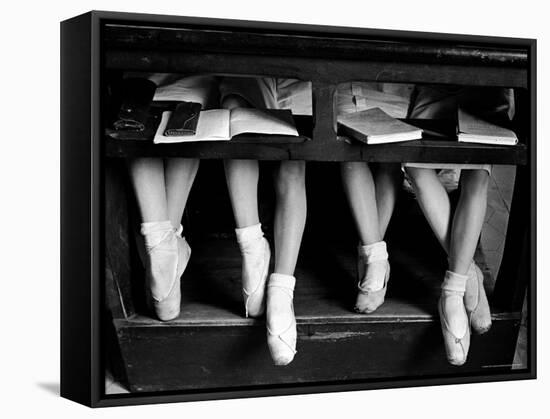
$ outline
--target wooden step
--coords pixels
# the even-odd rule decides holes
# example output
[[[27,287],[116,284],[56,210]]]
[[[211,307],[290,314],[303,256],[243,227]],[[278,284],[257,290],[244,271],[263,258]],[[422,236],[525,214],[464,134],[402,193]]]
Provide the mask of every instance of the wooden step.
[[[437,269],[415,266],[413,275],[402,267],[411,265],[409,259],[395,252],[392,261],[394,268],[385,304],[372,315],[355,314],[352,310],[355,294],[354,250],[344,246],[331,246],[324,250],[309,243],[304,244],[296,274],[297,282],[294,302],[298,327],[298,354],[290,366],[273,367],[267,348],[264,319],[245,319],[240,287],[240,256],[236,243],[231,238],[193,242],[193,258],[183,278],[183,298],[181,315],[170,323],[154,320],[143,308],[143,302],[137,304],[137,313],[127,319],[115,319],[114,323],[124,361],[129,386],[132,391],[159,391],[280,384],[422,376],[433,374],[480,373],[498,370],[510,371],[519,321],[519,313],[495,311],[493,315],[493,328],[485,336],[474,336],[468,363],[459,369],[446,363],[436,307],[441,272]]]
[[[353,310],[356,293],[356,282],[355,259],[351,249],[333,248],[322,254],[306,244],[296,272],[295,309],[298,324],[323,323],[356,323],[400,320],[405,321],[432,321],[437,315],[436,302],[439,295],[440,276],[437,269],[422,266],[416,262],[408,274],[403,272],[403,266],[407,266],[411,259],[399,253],[392,257],[392,265],[396,265],[388,290],[386,303],[374,313],[369,315],[356,314]],[[251,326],[264,322],[250,318],[245,318],[241,292],[241,266],[240,255],[236,242],[230,238],[194,243],[192,259],[182,279],[182,304],[180,317],[168,323],[157,322],[147,315],[139,314],[128,320],[134,324],[192,326]],[[273,272],[273,259],[270,267]]]

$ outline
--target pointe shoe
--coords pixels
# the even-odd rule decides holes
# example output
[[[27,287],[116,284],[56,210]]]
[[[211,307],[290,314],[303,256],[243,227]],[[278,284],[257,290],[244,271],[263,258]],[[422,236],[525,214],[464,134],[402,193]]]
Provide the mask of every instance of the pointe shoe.
[[[463,302],[466,283],[468,277],[464,275],[460,275],[447,270],[442,288],[442,292],[438,304],[438,308],[445,347],[447,358],[449,363],[456,366],[461,366],[466,362],[470,344],[470,322]],[[453,312],[453,318],[449,317],[449,311]]]
[[[260,223],[252,226],[236,229],[237,240],[242,254],[242,292],[245,308],[245,317],[258,317],[262,316],[265,310],[265,298],[266,282],[268,274],[270,257],[270,249],[269,244],[263,236]]]
[[[181,286],[180,279],[187,265],[191,251],[188,244],[181,235],[181,225],[176,233],[169,221],[142,224],[141,232],[144,236],[147,256],[146,271],[146,284],[148,305],[160,320],[169,321],[179,316],[181,301]]]
[[[485,333],[490,329],[492,324],[491,319],[491,314],[489,305],[483,284],[484,275],[478,266],[473,261],[468,272],[468,280],[466,284],[466,289],[464,298],[464,302],[466,310],[470,319],[470,323],[472,328],[476,333],[481,334]]]
[[[295,279],[293,276],[274,273],[269,278],[267,293],[267,341],[269,350],[272,358],[275,365],[280,366],[288,365],[293,360],[296,353],[296,346],[297,336],[296,323],[293,305],[293,294],[295,283]]]
[[[152,299],[154,310],[158,318],[163,321],[167,321],[172,320],[178,317],[180,313],[181,303],[181,278],[188,264],[191,254],[191,249],[186,239],[182,235],[183,227],[180,225],[176,231],[175,234],[177,245],[178,257],[176,275],[173,287],[168,296],[160,300],[154,297]]]
[[[183,235],[182,236],[183,230],[182,224],[176,229],[175,234],[178,246],[178,263],[177,272],[178,278],[181,278],[187,266],[191,256],[191,249],[187,241]]]
[[[358,247],[358,263],[357,267],[358,277],[358,293],[354,310],[359,313],[364,313],[368,314],[374,312],[384,301],[390,274],[390,266],[388,260],[388,255],[385,242],[381,241],[370,245]]]

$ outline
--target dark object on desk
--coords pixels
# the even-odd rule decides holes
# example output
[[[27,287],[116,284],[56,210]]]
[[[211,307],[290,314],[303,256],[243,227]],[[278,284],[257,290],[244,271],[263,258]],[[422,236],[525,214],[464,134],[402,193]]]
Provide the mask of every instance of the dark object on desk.
[[[422,138],[424,140],[432,140],[455,141],[457,140],[457,136],[456,121],[448,119],[402,119],[404,122],[421,129],[423,133]]]
[[[157,86],[150,80],[138,78],[129,78],[123,80],[121,88],[122,96],[122,103],[119,111],[118,116],[113,125],[114,129],[118,131],[143,131],[149,116],[149,111],[154,95]]]
[[[178,104],[172,113],[163,135],[170,137],[175,136],[190,136],[195,135],[201,108],[201,104],[193,102],[185,102],[185,101]]]
[[[144,124],[143,130],[123,129],[117,129],[113,126],[114,127],[106,127],[105,134],[110,137],[119,140],[128,140],[151,141],[151,143],[159,124],[160,120],[160,116],[158,113],[151,110]]]

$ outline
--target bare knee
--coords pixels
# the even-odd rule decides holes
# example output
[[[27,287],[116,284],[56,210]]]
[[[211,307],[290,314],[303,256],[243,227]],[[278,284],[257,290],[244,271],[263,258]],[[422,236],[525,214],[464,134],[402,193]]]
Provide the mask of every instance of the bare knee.
[[[377,172],[390,174],[394,175],[403,173],[402,172],[401,167],[401,163],[375,163],[374,166],[374,170]]]
[[[461,177],[461,194],[464,194],[466,196],[481,197],[486,196],[487,191],[489,182],[489,173],[485,170],[462,170]]]
[[[363,162],[342,162],[340,165],[342,172],[347,173],[351,173],[358,170],[362,168],[367,164]]]
[[[223,99],[221,104],[222,108],[229,109],[231,109],[241,107],[250,107],[250,104],[242,97],[238,95],[232,94],[230,94]]]
[[[424,185],[428,182],[433,181],[437,176],[433,169],[413,167],[406,167],[406,171],[407,175],[413,186],[417,190],[422,189]]]
[[[388,178],[397,181],[402,179],[402,172],[400,163],[383,163],[374,165],[374,173],[377,178]]]
[[[291,192],[305,192],[305,161],[282,161],[275,180],[275,189],[278,196],[286,195]]]

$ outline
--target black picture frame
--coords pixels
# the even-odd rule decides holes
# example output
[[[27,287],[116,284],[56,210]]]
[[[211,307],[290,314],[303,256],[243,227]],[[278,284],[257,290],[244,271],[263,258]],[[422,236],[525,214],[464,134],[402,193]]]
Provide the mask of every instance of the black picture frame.
[[[536,40],[494,37],[288,24],[93,11],[61,22],[61,309],[61,396],[92,407],[96,407],[295,394],[498,381],[536,379]],[[525,201],[520,211],[529,217],[524,226],[525,240],[525,264],[520,267],[528,300],[528,368],[520,371],[476,373],[442,377],[429,374],[421,378],[382,378],[341,382],[321,382],[313,384],[271,385],[226,389],[178,391],[105,395],[103,390],[104,362],[101,355],[103,342],[104,254],[104,154],[103,129],[101,115],[101,78],[106,55],[102,29],[105,22],[117,22],[135,26],[213,28],[238,32],[247,29],[260,33],[289,34],[293,36],[324,37],[344,41],[351,38],[384,40],[398,46],[402,41],[421,42],[428,47],[424,51],[425,57],[438,56],[440,44],[479,46],[481,52],[474,57],[453,56],[450,63],[475,64],[480,71],[487,68],[495,70],[495,86],[506,80],[524,78],[525,100],[531,110],[525,118],[525,135],[529,140],[525,158],[524,180],[529,187],[523,189],[521,198]],[[498,48],[525,52],[526,60],[514,63],[514,53],[502,61],[498,55]],[[513,298],[516,307],[524,300],[520,291]],[[381,48],[370,51],[375,55],[389,53]],[[415,62],[416,58],[402,56],[404,61]],[[397,49],[392,50],[393,54],[406,53]],[[334,54],[328,45],[326,54]]]

